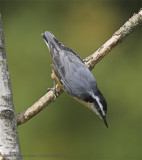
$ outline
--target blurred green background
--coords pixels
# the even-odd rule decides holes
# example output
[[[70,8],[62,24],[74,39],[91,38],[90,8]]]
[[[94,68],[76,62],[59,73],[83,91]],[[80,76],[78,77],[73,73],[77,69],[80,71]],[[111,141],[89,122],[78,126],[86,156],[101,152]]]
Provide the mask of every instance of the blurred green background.
[[[142,37],[141,27],[138,27],[135,31],[124,40],[121,44],[116,47],[100,62],[96,66],[92,71],[97,81],[99,87],[106,99],[108,104],[107,120],[110,127],[107,129],[101,120],[92,112],[81,104],[75,101],[69,96],[64,94],[55,101],[57,102],[51,104],[36,116],[26,123],[18,127],[19,138],[22,154],[25,160],[33,159],[64,160],[121,160],[138,160],[142,159],[142,127],[141,112],[142,102],[141,98],[142,92],[142,64],[141,66],[142,57],[141,53]],[[56,37],[76,52],[83,58],[88,56],[95,51],[106,41],[110,38],[113,33],[117,30],[132,16],[134,12],[138,12],[141,6],[140,1],[106,1],[108,0],[96,1],[71,1],[67,0],[61,1],[10,1],[0,1],[0,11],[2,15],[7,55],[13,93],[15,109],[16,113],[24,110],[30,106],[46,93],[47,89],[53,86],[53,82],[50,76],[51,72],[51,61],[48,50],[41,36],[44,31],[48,30],[54,33]]]

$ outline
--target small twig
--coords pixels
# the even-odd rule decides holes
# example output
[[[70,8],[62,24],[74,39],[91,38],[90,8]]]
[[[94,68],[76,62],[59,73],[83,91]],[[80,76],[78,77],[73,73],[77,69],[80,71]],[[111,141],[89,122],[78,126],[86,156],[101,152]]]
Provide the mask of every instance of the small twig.
[[[94,68],[95,64],[97,63],[107,54],[118,44],[127,36],[138,26],[141,24],[142,24],[142,8],[138,13],[133,15],[119,30],[114,33],[110,39],[95,52],[84,60],[85,63],[90,70]],[[34,104],[30,107],[24,111],[18,114],[17,113],[16,119],[17,117],[17,125],[23,124],[24,123],[30,119],[42,110],[54,100],[54,95],[53,91],[50,91],[48,92]],[[56,86],[57,94],[59,95],[63,92],[57,84]]]

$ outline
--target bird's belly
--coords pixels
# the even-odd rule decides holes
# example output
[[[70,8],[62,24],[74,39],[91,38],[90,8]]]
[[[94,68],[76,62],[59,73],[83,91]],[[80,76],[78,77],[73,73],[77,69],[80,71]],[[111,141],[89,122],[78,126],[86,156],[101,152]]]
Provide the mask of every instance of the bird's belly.
[[[62,85],[59,79],[56,75],[54,71],[52,69],[52,73],[51,76],[53,80],[54,78],[62,90],[66,92],[66,91]]]

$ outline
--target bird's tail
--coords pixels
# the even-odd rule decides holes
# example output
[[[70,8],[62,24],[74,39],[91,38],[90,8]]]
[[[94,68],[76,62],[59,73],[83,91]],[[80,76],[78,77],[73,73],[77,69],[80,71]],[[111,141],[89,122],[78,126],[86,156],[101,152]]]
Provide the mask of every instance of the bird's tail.
[[[54,48],[59,49],[59,45],[56,41],[56,39],[54,35],[49,31],[44,32],[46,33],[42,33],[42,36],[46,44],[49,49],[50,50]]]

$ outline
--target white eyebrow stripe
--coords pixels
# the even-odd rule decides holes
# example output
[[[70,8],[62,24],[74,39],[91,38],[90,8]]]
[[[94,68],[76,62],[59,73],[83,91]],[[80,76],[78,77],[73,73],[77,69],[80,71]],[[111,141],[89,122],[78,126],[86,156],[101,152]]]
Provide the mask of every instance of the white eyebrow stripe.
[[[99,97],[95,96],[94,97],[99,105],[103,115],[105,116],[105,112],[104,112],[102,104],[101,105]]]

